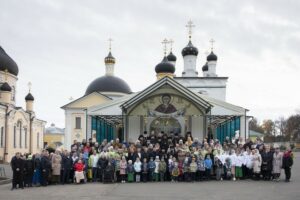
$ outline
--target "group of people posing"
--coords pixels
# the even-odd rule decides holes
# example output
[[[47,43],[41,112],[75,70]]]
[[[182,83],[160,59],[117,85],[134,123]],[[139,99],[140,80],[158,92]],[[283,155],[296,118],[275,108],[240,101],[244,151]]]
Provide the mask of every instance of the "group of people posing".
[[[13,185],[11,189],[28,187],[53,184],[60,184],[94,182],[150,182],[154,181],[191,182],[215,180],[238,180],[242,179],[265,180],[270,180],[279,181],[282,169],[284,169],[286,182],[290,182],[291,172],[291,168],[293,164],[293,156],[292,151],[288,148],[282,153],[277,145],[266,145],[258,138],[254,143],[248,138],[245,143],[241,138],[232,141],[228,136],[222,144],[216,139],[214,140],[211,136],[200,141],[189,132],[184,137],[177,134],[168,135],[163,133],[155,134],[153,131],[149,136],[146,132],[141,134],[136,142],[121,143],[118,138],[114,140],[110,141],[105,140],[100,144],[96,142],[83,140],[81,143],[76,141],[71,145],[71,151],[58,149],[53,152],[44,149],[41,154],[29,155],[22,155],[18,153],[11,159],[11,166],[13,170]]]

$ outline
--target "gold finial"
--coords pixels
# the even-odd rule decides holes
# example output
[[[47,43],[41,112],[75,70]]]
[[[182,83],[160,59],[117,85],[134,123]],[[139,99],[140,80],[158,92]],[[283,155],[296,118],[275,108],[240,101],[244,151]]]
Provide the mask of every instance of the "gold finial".
[[[172,49],[174,41],[171,39],[169,39],[170,47],[170,52],[172,52]]]
[[[5,82],[7,82],[7,78],[8,70],[6,67],[5,72]]]
[[[191,20],[189,20],[186,26],[188,28],[189,40],[191,41],[192,30],[193,26],[194,28],[195,26]]]
[[[111,38],[108,39],[109,43],[109,52],[111,52],[111,47],[113,39]]]
[[[210,40],[211,46],[211,51],[213,51],[213,46],[215,42],[215,40],[213,39]]]
[[[166,39],[165,38],[162,42],[163,46],[164,54],[166,57],[167,48],[167,44],[170,42]]]
[[[31,91],[32,83],[30,82],[28,82],[29,94]]]

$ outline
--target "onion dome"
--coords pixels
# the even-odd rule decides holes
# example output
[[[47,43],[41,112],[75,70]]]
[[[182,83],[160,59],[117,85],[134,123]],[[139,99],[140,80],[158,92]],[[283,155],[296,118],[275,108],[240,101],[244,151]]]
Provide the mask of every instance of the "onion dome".
[[[204,71],[208,71],[208,63],[206,61],[206,63],[202,68],[203,73]]]
[[[188,44],[184,49],[183,47],[182,53],[181,51],[183,57],[187,55],[193,55],[197,56],[198,54],[198,49],[194,46],[193,45],[191,41],[190,40]]]
[[[106,75],[96,79],[92,82],[89,85],[86,90],[85,96],[92,93],[95,92],[116,92],[128,94],[132,93],[132,92],[128,84],[123,80],[122,79],[115,76],[110,76]]]
[[[172,75],[175,71],[175,67],[172,63],[171,64],[168,60],[166,56],[165,56],[162,61],[158,64],[156,65],[155,69],[156,73],[172,73]]]
[[[217,57],[213,52],[212,50],[211,52],[207,57],[207,61],[217,61]]]
[[[1,46],[0,47],[0,71],[4,71],[6,70],[11,74],[15,75],[16,76],[18,75],[19,71],[18,67],[14,60],[8,55],[7,54]]]
[[[33,95],[29,92],[25,98],[25,101],[34,101],[34,99]]]
[[[0,88],[1,91],[10,92],[12,91],[12,89],[8,83],[6,82],[2,84]]]
[[[167,57],[168,61],[172,62],[176,62],[177,58],[176,57],[172,52],[172,50]]]
[[[115,58],[113,57],[111,52],[110,51],[107,57],[105,57],[104,62],[105,60],[105,64],[115,64]]]

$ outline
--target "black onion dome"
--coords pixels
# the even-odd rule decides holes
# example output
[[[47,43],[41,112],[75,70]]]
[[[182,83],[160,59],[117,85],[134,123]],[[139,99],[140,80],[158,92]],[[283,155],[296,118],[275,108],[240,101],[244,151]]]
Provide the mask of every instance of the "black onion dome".
[[[207,61],[217,61],[217,57],[213,52],[212,50],[211,52],[207,57]]]
[[[122,79],[115,76],[109,76],[105,75],[96,79],[90,83],[86,90],[86,95],[90,94],[94,92],[116,92],[129,94],[132,93],[132,92],[128,84],[123,80]]]
[[[183,57],[187,55],[193,55],[197,56],[198,54],[198,49],[194,46],[193,45],[191,41],[190,40],[188,44],[184,49],[183,47],[182,53],[181,51]]]
[[[108,63],[113,64],[115,63],[115,59],[112,55],[110,51],[107,57],[106,56],[104,60],[106,64],[110,64]]]
[[[30,93],[28,93],[25,98],[26,101],[34,101],[34,98],[32,94]]]
[[[202,67],[202,71],[208,71],[208,65],[206,61],[206,64]]]
[[[176,62],[177,58],[176,57],[172,52],[172,50],[167,57],[168,61],[172,62]]]
[[[156,73],[174,73],[175,71],[175,67],[172,63],[171,64],[168,60],[166,56],[165,56],[162,61],[158,64],[156,65],[155,69]]]
[[[11,92],[12,90],[11,86],[6,82],[2,84],[0,88],[1,91]]]
[[[3,71],[8,70],[8,72],[16,76],[18,75],[19,71],[18,67],[14,60],[8,55],[7,54],[1,46],[0,47],[0,70]]]

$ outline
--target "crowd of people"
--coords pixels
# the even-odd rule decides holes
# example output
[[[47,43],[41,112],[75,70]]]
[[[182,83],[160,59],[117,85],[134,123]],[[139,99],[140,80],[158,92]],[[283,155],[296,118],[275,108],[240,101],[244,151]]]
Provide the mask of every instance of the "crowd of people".
[[[265,144],[259,138],[253,143],[249,138],[244,142],[242,138],[232,140],[227,136],[222,144],[210,135],[202,141],[192,137],[190,131],[184,136],[176,134],[167,135],[162,132],[158,134],[143,132],[135,142],[121,142],[118,138],[111,141],[104,140],[101,144],[95,142],[91,139],[80,142],[75,141],[71,146],[71,151],[59,149],[50,152],[46,149],[41,152],[34,155],[17,153],[11,160],[11,165],[13,172],[13,182],[12,189],[28,187],[37,186],[47,186],[47,185],[94,182],[118,182],[122,183],[129,182],[161,182],[165,181],[178,182],[193,182],[215,180],[231,180],[233,181],[245,179],[279,181],[282,170],[283,168],[285,175],[285,181],[289,183],[291,175],[291,168],[293,164],[293,154],[289,147],[283,153],[278,146]]]

